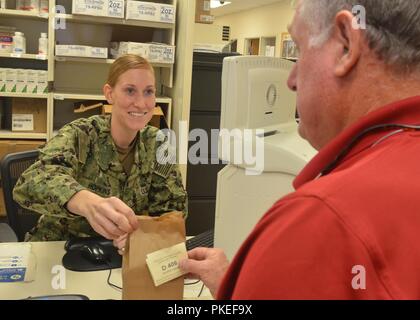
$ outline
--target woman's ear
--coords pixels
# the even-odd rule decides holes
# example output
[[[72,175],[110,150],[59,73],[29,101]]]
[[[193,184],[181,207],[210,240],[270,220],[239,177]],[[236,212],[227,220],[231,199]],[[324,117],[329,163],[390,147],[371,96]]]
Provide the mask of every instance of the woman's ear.
[[[103,88],[103,92],[105,97],[109,104],[113,105],[113,89],[109,84],[105,84]]]
[[[337,77],[343,77],[350,73],[352,69],[356,66],[360,58],[362,51],[362,34],[360,28],[354,28],[353,21],[354,17],[350,11],[340,11],[336,16],[334,25],[334,29],[333,39],[337,42],[339,50],[337,52],[337,57],[335,65],[334,72]]]

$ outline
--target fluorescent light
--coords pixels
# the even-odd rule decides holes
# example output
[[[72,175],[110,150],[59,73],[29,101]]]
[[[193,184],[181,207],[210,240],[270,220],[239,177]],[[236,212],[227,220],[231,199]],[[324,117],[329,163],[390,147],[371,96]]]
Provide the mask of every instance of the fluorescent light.
[[[221,1],[225,3],[221,4],[220,0],[211,0],[210,5],[210,6],[212,9],[224,6],[230,4],[232,3],[229,1]]]

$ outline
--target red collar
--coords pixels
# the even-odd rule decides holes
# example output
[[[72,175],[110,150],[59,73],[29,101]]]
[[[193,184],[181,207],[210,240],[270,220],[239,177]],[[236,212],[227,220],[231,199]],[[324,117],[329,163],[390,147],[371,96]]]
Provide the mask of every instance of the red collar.
[[[306,183],[318,177],[323,169],[332,162],[347,145],[359,134],[368,128],[382,124],[393,124],[420,125],[420,96],[416,96],[383,107],[368,114],[346,129],[321,150],[308,164],[294,180],[294,188],[297,189]],[[384,135],[384,131],[372,133],[362,137],[345,157],[342,162],[370,146]]]

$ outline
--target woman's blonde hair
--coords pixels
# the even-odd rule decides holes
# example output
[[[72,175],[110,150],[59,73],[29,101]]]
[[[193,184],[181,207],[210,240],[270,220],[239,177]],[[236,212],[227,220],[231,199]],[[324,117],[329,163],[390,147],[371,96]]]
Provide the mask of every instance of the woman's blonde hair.
[[[131,54],[127,54],[120,57],[113,62],[110,68],[107,81],[107,84],[114,88],[120,76],[125,72],[129,70],[136,69],[141,69],[150,70],[154,75],[154,70],[152,65],[144,58],[138,55]]]

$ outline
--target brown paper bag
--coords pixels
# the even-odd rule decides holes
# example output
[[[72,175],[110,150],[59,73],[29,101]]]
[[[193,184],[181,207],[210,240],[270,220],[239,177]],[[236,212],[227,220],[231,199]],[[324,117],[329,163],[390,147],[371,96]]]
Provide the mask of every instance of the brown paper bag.
[[[139,216],[139,228],[129,236],[123,258],[123,267],[122,271],[123,283],[122,299],[127,300],[183,300],[184,278],[182,277],[172,280],[157,287],[155,287],[151,274],[146,263],[146,255],[155,251],[175,245],[186,241],[185,230],[185,222],[181,212],[171,212],[158,217]]]

